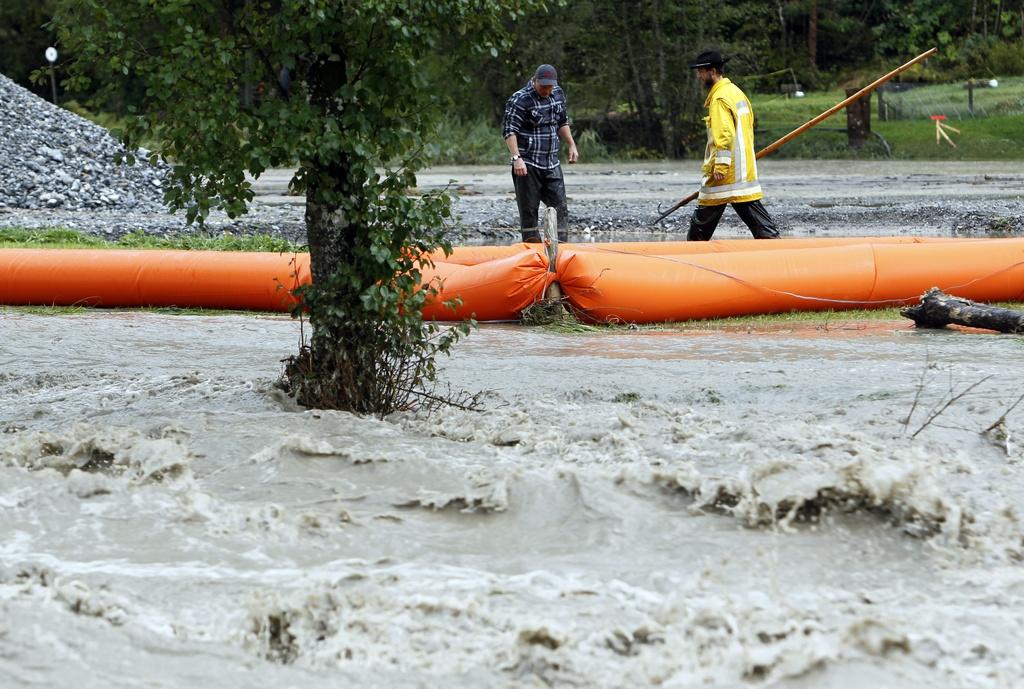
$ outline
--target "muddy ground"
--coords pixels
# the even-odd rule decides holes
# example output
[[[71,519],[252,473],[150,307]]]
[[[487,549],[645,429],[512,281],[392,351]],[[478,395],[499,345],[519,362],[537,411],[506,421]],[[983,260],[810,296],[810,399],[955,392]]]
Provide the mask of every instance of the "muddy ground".
[[[1017,162],[807,161],[766,160],[759,163],[766,204],[785,236],[873,235],[1003,235],[1024,233],[1024,172]],[[699,166],[696,160],[670,163],[590,164],[564,166],[573,241],[675,240],[685,237],[690,210],[682,208],[657,227],[649,226],[659,213],[698,188]],[[455,244],[501,244],[518,240],[518,217],[509,170],[504,166],[459,166],[427,169],[418,176],[420,191],[448,188],[457,195],[450,237]],[[95,210],[87,212],[1,208],[0,227],[66,227],[114,239],[135,230],[158,235],[174,235],[197,230],[185,227],[182,214]],[[210,233],[270,234],[305,243],[304,198],[288,194],[287,185],[293,171],[276,168],[255,181],[256,198],[248,214],[232,221],[221,213],[211,213],[207,227]],[[748,237],[747,229],[728,211],[715,237]]]
[[[1001,235],[1024,232],[1024,168],[1015,162],[823,161],[764,160],[758,163],[767,206],[786,236]],[[673,163],[585,164],[564,167],[573,241],[675,240],[685,236],[691,209],[682,208],[656,227],[649,226],[660,212],[699,187],[699,164],[693,160]],[[503,243],[517,239],[518,218],[510,174],[504,166],[461,166],[428,169],[417,177],[422,191],[448,188],[459,195],[455,210],[461,224],[452,234],[458,243]],[[256,185],[262,205],[295,204],[295,197],[283,196],[289,171],[276,170],[265,175]],[[733,212],[727,212],[715,236],[721,238],[750,236]]]

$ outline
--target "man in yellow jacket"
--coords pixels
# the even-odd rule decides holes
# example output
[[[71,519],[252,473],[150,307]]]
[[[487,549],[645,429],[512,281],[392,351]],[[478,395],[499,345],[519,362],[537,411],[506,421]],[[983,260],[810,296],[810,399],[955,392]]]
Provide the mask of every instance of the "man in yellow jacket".
[[[700,53],[691,68],[696,69],[698,78],[709,93],[704,104],[709,114],[704,118],[707,128],[707,146],[702,170],[703,178],[698,198],[698,205],[691,217],[688,240],[710,241],[727,204],[731,204],[756,239],[778,239],[779,234],[774,222],[761,202],[763,195],[757,175],[753,128],[753,113],[747,96],[723,74],[725,60],[717,51]]]

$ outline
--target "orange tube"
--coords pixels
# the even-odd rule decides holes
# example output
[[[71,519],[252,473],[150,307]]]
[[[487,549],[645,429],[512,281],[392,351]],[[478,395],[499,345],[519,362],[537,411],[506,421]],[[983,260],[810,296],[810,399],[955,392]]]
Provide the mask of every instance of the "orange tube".
[[[714,240],[707,242],[686,242],[676,241],[654,242],[560,243],[560,251],[588,251],[611,253],[670,255],[704,253],[728,253],[740,251],[770,251],[870,243],[903,244],[985,241],[959,238],[922,237],[831,237],[827,238],[786,238],[767,242],[763,240],[745,239]],[[538,244],[517,243],[507,246],[478,246],[454,247],[449,257],[440,251],[431,252],[429,257],[436,262],[471,265],[506,257],[531,249],[541,250]]]
[[[988,239],[974,242],[937,244],[918,247],[887,245],[874,245],[877,280],[870,296],[871,301],[897,300],[903,303],[916,302],[922,293],[932,287],[937,287],[949,294],[977,301],[1017,301],[1024,298],[1024,239]]]
[[[428,254],[435,263],[447,263],[463,265],[474,265],[485,262],[509,257],[530,249],[542,246],[535,244],[516,243],[508,246],[479,246],[453,247],[453,251],[448,257],[441,251],[435,251]]]
[[[554,280],[554,275],[548,272],[548,261],[544,254],[534,250],[520,251],[516,254],[503,258],[467,266],[437,262],[434,270],[424,271],[424,282],[428,283],[437,277],[441,282],[441,291],[424,309],[424,318],[442,320],[467,320],[474,317],[479,321],[513,320],[518,318],[523,309],[541,299],[548,284]],[[443,303],[457,298],[462,302],[453,310]]]
[[[310,280],[309,254],[254,253],[206,251],[51,249],[0,249],[0,303],[8,305],[79,305],[113,307],[169,306],[288,311],[296,302],[290,291]]]
[[[550,272],[542,244],[459,248],[451,259],[424,271],[424,281],[439,280],[442,292],[425,306],[425,318],[444,320],[512,320],[541,297],[550,283],[557,279],[570,303],[594,321],[653,322],[798,310],[840,309],[914,302],[930,286],[976,301],[1024,300],[1024,239],[827,238],[823,239],[727,240],[714,242],[561,245],[556,272]],[[0,303],[14,305],[164,306],[288,310],[296,303],[290,291],[310,280],[308,254],[174,251],[0,249]],[[462,301],[453,311],[443,303],[456,298]]]
[[[772,251],[767,255],[758,251],[682,256],[644,256],[587,252],[567,252],[559,256],[558,273],[563,292],[573,306],[595,321],[647,323],[795,310],[825,310],[849,301],[867,299],[874,284],[874,258],[869,244],[795,251]]]
[[[757,243],[758,250],[684,255],[636,255],[613,253],[568,251],[560,255],[557,272],[565,295],[574,306],[595,321],[644,323],[777,312],[880,307],[915,302],[925,290],[936,285],[951,294],[979,301],[1017,300],[1024,297],[1024,240],[982,240],[922,242],[874,242],[789,250],[771,249],[782,240]]]
[[[634,242],[566,244],[561,247],[578,251],[593,251],[607,253],[622,253],[652,255],[667,255],[721,253],[731,253],[745,251],[771,251],[819,248],[863,244],[912,244],[980,241],[984,240],[936,237],[825,237],[821,238],[784,238],[775,240],[735,239],[700,242],[673,241],[669,242]]]

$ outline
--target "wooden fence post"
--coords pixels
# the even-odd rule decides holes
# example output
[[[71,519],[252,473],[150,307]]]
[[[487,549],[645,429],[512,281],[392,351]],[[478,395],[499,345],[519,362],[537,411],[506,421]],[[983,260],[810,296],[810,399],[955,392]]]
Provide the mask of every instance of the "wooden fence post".
[[[869,93],[847,106],[847,123],[848,143],[851,148],[858,149],[862,147],[870,134],[870,121],[871,115],[870,104],[871,94]],[[860,88],[847,88],[845,93],[848,97],[857,93]]]

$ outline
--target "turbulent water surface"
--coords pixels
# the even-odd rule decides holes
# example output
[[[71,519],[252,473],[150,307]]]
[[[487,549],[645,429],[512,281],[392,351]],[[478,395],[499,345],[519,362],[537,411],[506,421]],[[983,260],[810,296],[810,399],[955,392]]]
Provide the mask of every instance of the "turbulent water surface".
[[[299,326],[288,319],[111,313],[48,316],[0,311],[0,685],[6,687],[338,687],[642,687],[1013,687],[1024,677],[1024,575],[1020,510],[1024,505],[1021,390],[1024,344],[1018,337],[961,332],[918,332],[901,323],[732,332],[621,331],[570,335],[509,326],[485,326],[458,347],[443,375],[454,386],[483,392],[484,410],[398,415],[384,421],[294,408],[272,385],[284,358],[298,346]]]

